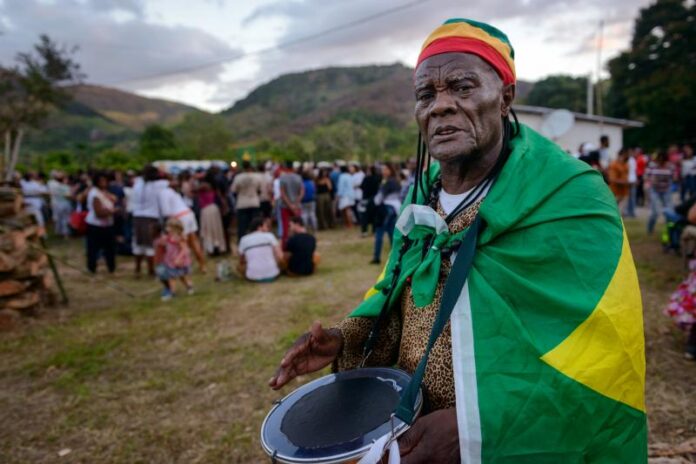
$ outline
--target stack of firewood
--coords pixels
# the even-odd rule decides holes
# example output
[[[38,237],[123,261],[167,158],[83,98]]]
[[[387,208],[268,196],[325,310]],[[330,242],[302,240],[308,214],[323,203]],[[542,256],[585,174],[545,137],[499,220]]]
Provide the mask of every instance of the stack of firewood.
[[[38,307],[55,303],[56,298],[54,282],[47,255],[43,250],[39,229],[33,215],[24,211],[22,196],[18,190],[8,187],[0,187],[0,330],[14,327],[22,315],[33,315]]]

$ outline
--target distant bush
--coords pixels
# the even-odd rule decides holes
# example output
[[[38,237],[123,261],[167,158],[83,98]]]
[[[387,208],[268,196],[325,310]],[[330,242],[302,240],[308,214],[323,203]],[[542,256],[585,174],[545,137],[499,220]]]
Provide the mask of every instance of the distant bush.
[[[32,157],[31,168],[38,171],[42,171],[47,173],[53,170],[59,170],[68,173],[73,173],[80,169],[80,164],[75,153],[68,151],[56,151]]]
[[[119,170],[123,171],[131,169],[134,170],[141,170],[146,161],[141,156],[116,150],[105,150],[97,155],[94,159],[93,166],[100,169]]]

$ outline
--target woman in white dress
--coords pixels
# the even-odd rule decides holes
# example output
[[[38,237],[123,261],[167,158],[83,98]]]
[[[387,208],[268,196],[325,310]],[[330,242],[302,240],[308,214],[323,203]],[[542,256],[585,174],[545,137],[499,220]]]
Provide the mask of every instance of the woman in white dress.
[[[87,196],[87,205],[88,213],[86,218],[87,228],[86,238],[87,246],[87,268],[91,273],[95,273],[97,268],[97,261],[100,254],[104,257],[109,273],[113,273],[115,269],[116,241],[115,231],[113,225],[115,196],[108,192],[108,176],[103,173],[97,173],[93,179],[93,184]]]

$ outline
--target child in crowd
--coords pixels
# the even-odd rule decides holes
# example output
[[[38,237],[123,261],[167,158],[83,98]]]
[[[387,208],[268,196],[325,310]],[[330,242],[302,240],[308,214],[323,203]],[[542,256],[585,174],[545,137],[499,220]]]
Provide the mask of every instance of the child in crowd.
[[[665,311],[666,314],[672,317],[676,324],[681,328],[689,331],[685,354],[686,359],[696,360],[696,260],[691,260],[689,264],[690,272],[688,276],[677,288],[670,298],[670,302]]]
[[[176,279],[180,279],[187,289],[189,295],[193,294],[193,287],[189,276],[191,265],[191,255],[184,232],[183,224],[177,219],[171,217],[167,222],[165,228],[165,233],[156,239],[155,244],[155,251],[156,269],[157,275],[165,287],[162,293],[162,301],[169,301],[174,295]]]

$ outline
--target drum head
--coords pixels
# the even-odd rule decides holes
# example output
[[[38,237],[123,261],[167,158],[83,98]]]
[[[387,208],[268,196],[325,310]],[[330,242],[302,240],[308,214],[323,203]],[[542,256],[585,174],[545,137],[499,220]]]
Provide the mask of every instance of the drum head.
[[[262,427],[261,440],[265,451],[279,462],[290,463],[338,463],[361,456],[368,450],[373,441],[390,432],[393,426],[398,436],[409,427],[398,418],[391,419],[391,415],[397,407],[402,393],[410,381],[410,376],[403,371],[389,368],[364,368],[329,375],[309,383],[292,392],[273,408],[266,418]],[[422,399],[419,393],[417,411],[421,406]]]

